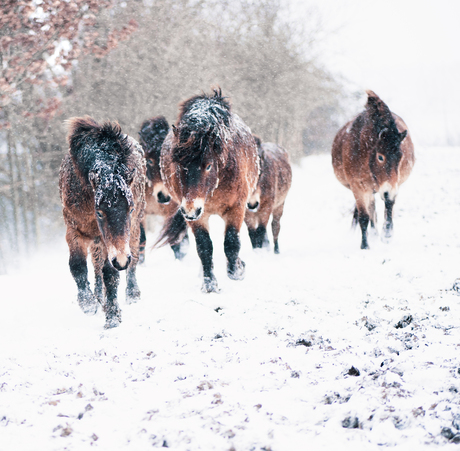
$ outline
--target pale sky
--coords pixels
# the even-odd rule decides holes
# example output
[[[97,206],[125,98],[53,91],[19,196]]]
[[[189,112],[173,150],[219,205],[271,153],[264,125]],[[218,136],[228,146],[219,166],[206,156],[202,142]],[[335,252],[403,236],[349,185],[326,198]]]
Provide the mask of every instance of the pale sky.
[[[363,104],[365,100],[364,90],[372,89],[388,104],[391,110],[403,117],[416,141],[422,145],[445,144],[450,140],[460,145],[460,0],[292,0],[300,11],[306,11],[313,5],[320,13],[326,34],[322,44],[320,57],[330,70],[344,75],[351,82],[349,89],[363,92]]]

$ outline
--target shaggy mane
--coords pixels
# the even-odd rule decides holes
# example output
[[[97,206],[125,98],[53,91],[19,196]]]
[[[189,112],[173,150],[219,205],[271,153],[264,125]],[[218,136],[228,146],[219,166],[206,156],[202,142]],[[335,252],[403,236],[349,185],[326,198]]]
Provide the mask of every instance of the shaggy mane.
[[[188,164],[193,161],[202,161],[209,152],[213,153],[220,158],[228,151],[227,146],[229,139],[229,134],[228,130],[232,124],[232,118],[231,107],[219,88],[214,90],[214,96],[209,96],[204,94],[193,97],[183,102],[180,106],[180,112],[178,120],[174,128],[175,144],[174,161],[184,164]]]
[[[68,127],[68,133],[67,138],[69,145],[69,151],[75,166],[78,171],[87,182],[89,172],[95,170],[99,167],[104,166],[110,167],[114,170],[121,174],[127,169],[128,159],[132,152],[128,136],[122,133],[119,123],[105,122],[101,125],[89,116],[73,118],[67,121]]]
[[[366,91],[368,98],[366,106],[366,111],[369,115],[374,131],[378,135],[385,131],[385,139],[389,141],[390,144],[397,141],[397,137],[399,137],[399,132],[397,128],[396,123],[390,110],[386,104],[381,100],[377,94],[370,90]]]

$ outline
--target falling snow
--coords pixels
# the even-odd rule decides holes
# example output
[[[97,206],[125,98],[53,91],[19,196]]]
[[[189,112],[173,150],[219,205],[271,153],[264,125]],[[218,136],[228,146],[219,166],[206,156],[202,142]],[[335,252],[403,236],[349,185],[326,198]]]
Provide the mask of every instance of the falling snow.
[[[460,442],[460,328],[460,296],[450,288],[460,273],[460,202],[460,149],[417,149],[413,174],[401,189],[395,207],[395,235],[389,245],[372,236],[369,251],[359,250],[360,232],[350,232],[354,196],[335,180],[329,156],[310,156],[294,169],[292,186],[281,223],[279,257],[267,251],[252,252],[246,229],[242,229],[242,258],[246,263],[246,280],[237,283],[226,278],[222,220],[211,218],[216,273],[222,289],[220,294],[202,295],[198,259],[192,242],[185,260],[176,262],[170,249],[164,248],[146,254],[146,264],[137,270],[143,300],[128,306],[120,294],[124,321],[118,329],[103,331],[100,311],[94,318],[83,315],[76,301],[76,288],[68,269],[64,235],[56,238],[56,249],[46,249],[16,273],[0,277],[2,315],[0,319],[0,449],[134,450],[167,447],[178,450],[295,450],[318,449],[373,450],[387,448],[423,450]],[[379,214],[383,219],[383,207],[378,200]],[[154,232],[147,237],[151,244],[155,238]]]

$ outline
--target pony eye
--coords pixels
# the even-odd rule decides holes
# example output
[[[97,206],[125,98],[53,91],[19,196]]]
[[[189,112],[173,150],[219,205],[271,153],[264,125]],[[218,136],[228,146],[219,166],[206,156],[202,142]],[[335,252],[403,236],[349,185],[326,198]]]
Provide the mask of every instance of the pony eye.
[[[134,208],[132,208],[129,213],[132,214],[134,212]]]
[[[148,158],[147,161],[147,165],[152,166],[154,165],[154,160],[150,158]]]
[[[96,214],[99,219],[102,219],[103,218],[103,214],[102,211],[98,210],[97,209]]]
[[[378,159],[381,163],[382,161],[383,163],[384,159],[383,155],[378,155]]]
[[[210,171],[210,170],[212,166],[211,164],[208,164],[207,168],[206,166],[206,171]]]

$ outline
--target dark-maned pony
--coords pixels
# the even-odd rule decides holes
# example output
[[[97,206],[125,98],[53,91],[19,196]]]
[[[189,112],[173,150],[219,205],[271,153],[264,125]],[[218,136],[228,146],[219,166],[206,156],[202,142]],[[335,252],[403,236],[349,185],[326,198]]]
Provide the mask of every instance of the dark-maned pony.
[[[253,248],[261,248],[269,245],[267,234],[267,225],[270,217],[272,214],[272,229],[274,244],[274,252],[278,254],[279,252],[278,238],[280,230],[280,218],[282,217],[285,200],[291,185],[292,179],[292,173],[289,156],[286,150],[274,143],[261,143],[260,137],[254,136],[258,149],[260,168],[259,180],[255,192],[251,195],[247,205],[247,210],[245,216],[245,222],[248,228],[251,243]]]
[[[232,112],[230,105],[219,90],[214,90],[214,95],[197,95],[183,102],[177,122],[166,138],[162,147],[161,162],[162,178],[172,197],[181,207],[173,218],[167,224],[158,243],[176,243],[188,224],[195,235],[197,251],[202,263],[204,280],[202,288],[203,292],[218,292],[218,284],[213,272],[213,247],[209,232],[209,216],[216,214],[222,217],[225,223],[224,251],[227,258],[227,273],[230,278],[236,280],[244,279],[245,263],[239,258],[240,244],[239,232],[242,225],[249,196],[256,188],[259,170],[257,148],[250,130],[237,115]]]
[[[164,116],[158,116],[144,121],[139,132],[140,142],[144,150],[147,167],[146,176],[147,178],[145,190],[146,206],[144,218],[141,222],[141,228],[139,258],[139,262],[143,263],[145,259],[146,233],[146,217],[148,214],[160,216],[166,218],[172,217],[177,211],[179,207],[177,203],[172,199],[168,190],[165,186],[162,180],[160,170],[160,163],[161,147],[169,131],[169,124]],[[171,246],[177,259],[181,259],[184,257],[188,243],[188,235],[185,233],[183,240],[177,244],[172,244]]]
[[[70,250],[69,266],[78,288],[78,302],[83,311],[88,314],[95,314],[100,302],[104,307],[106,318],[105,328],[117,327],[121,320],[121,312],[117,300],[117,292],[119,281],[119,271],[127,269],[127,280],[126,297],[127,303],[140,299],[140,292],[136,279],[140,230],[139,223],[143,216],[145,205],[145,162],[142,149],[134,139],[122,133],[118,124],[107,122],[100,125],[91,118],[87,116],[74,118],[68,120],[69,130],[68,136],[69,152],[62,162],[59,183],[64,220],[67,227],[66,238]],[[96,275],[94,296],[90,288],[87,275],[87,260],[89,248]]]
[[[367,230],[369,222],[375,229],[376,218],[374,194],[379,193],[385,204],[385,220],[383,228],[383,234],[386,239],[391,238],[393,227],[392,212],[396,197],[400,186],[409,176],[415,161],[413,144],[406,125],[400,117],[390,111],[387,105],[372,91],[367,91],[368,99],[365,110],[354,119],[341,128],[335,137],[332,148],[332,162],[335,174],[338,179],[343,185],[352,190],[356,200],[356,205],[353,217],[353,225],[359,223],[362,231],[361,249],[368,249]]]

